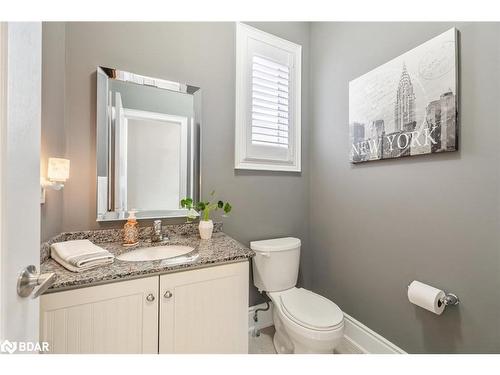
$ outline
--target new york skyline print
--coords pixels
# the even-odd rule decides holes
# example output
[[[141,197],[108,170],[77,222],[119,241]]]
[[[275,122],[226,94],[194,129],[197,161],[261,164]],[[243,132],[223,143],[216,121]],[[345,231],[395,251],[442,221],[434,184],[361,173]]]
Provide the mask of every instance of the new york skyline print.
[[[457,31],[453,28],[354,80],[349,83],[349,99],[350,161],[355,163],[425,154],[454,151],[458,150],[457,117]]]

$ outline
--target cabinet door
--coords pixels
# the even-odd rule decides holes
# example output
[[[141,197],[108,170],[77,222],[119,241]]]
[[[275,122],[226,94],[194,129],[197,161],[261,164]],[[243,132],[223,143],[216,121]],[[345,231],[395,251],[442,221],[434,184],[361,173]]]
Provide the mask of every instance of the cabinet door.
[[[164,275],[160,277],[160,326],[159,349],[160,353],[248,353],[248,261]]]
[[[41,341],[49,341],[50,353],[158,353],[158,276],[147,278],[113,283],[104,285],[48,294],[41,297]]]

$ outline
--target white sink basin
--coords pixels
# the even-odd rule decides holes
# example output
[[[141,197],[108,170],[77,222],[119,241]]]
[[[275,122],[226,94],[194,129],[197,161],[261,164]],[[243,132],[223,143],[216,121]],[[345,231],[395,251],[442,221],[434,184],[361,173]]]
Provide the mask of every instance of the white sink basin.
[[[166,245],[164,246],[159,246],[143,248],[140,248],[117,256],[117,259],[124,261],[134,262],[159,260],[173,258],[182,256],[189,253],[195,249],[193,247],[178,245]]]

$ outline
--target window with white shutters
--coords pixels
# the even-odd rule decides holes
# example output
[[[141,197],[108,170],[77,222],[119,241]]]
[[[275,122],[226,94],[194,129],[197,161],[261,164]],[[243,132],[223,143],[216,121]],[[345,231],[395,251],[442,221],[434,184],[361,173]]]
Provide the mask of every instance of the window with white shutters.
[[[243,24],[237,24],[236,87],[236,124],[235,169],[255,169],[285,171],[300,171],[300,130],[300,113],[301,94],[300,90],[301,68],[301,46]]]
[[[288,115],[289,69],[288,67],[259,56],[253,56],[252,67],[252,143],[256,144],[271,145],[288,148],[289,144],[288,139]]]

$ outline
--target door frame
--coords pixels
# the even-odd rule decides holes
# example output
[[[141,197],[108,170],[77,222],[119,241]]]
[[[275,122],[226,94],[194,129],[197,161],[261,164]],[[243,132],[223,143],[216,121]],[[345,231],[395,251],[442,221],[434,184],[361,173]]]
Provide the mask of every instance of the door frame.
[[[188,157],[188,117],[150,111],[127,108],[123,107],[123,114],[125,119],[124,128],[127,129],[129,119],[142,120],[150,120],[154,121],[175,123],[179,125],[181,130],[181,142],[179,162],[180,177],[179,180],[179,201],[183,197],[190,196],[187,191],[188,185],[188,171],[187,165]],[[179,209],[180,212],[185,212],[185,209]],[[193,178],[192,174],[189,178],[191,182]],[[127,201],[127,210],[130,208]],[[125,169],[125,175],[127,175],[127,169]],[[194,159],[189,156],[190,161]],[[121,134],[124,129],[120,129]],[[127,130],[125,130],[125,134],[127,134]]]
[[[39,300],[19,297],[16,288],[18,274],[30,264],[40,267],[40,151],[41,125],[41,69],[42,29],[41,22],[5,22],[0,25],[0,185],[0,341],[7,339],[12,342],[37,342],[39,335]]]

